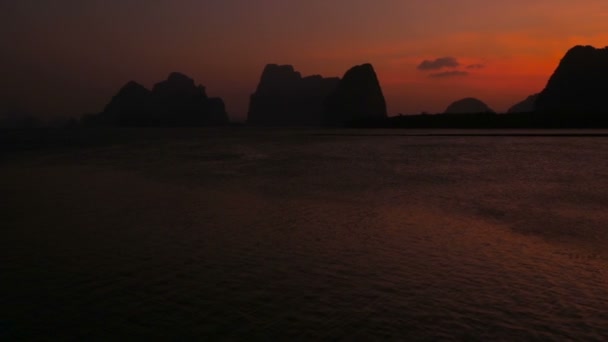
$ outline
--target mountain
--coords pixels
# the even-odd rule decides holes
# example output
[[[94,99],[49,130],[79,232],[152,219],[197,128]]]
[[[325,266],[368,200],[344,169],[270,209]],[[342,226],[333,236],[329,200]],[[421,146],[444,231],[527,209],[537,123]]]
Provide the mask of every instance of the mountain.
[[[325,117],[325,123],[329,125],[341,125],[345,123],[364,120],[368,120],[383,119],[387,118],[387,112],[386,103],[374,69],[371,64],[363,64],[354,67],[348,70],[340,81],[337,87],[328,97],[326,102]]]
[[[591,46],[575,46],[567,52],[550,78],[544,90],[540,93],[536,102],[536,109],[541,112],[564,113],[574,114],[581,113],[608,113],[608,101],[606,100],[608,79],[608,48],[597,49]]]
[[[227,124],[229,120],[222,100],[218,98],[210,98],[206,95],[204,86],[194,84],[194,80],[181,73],[173,72],[168,76],[167,80],[155,84],[152,91],[133,81],[129,82],[124,86],[118,92],[105,107],[102,113],[87,117],[85,121],[92,124],[114,125],[121,126],[198,126]]]
[[[535,111],[536,105],[536,101],[539,95],[540,94],[535,94],[528,96],[526,99],[521,101],[509,108],[508,113],[526,113]]]
[[[143,86],[136,82],[131,81],[124,85],[105,107],[103,113],[99,114],[98,118],[98,123],[111,125],[116,124],[123,126],[142,125],[151,125],[154,121],[158,120],[153,97],[151,92]]]
[[[488,107],[485,103],[475,98],[469,97],[454,102],[447,107],[444,113],[447,114],[456,114],[479,113],[494,113],[494,111]]]
[[[315,75],[304,77],[290,65],[267,64],[264,69],[257,88],[250,98],[247,122],[254,125],[284,125],[288,126],[295,125],[320,125],[323,121],[324,102],[329,93],[335,89],[339,82],[339,78],[325,78],[319,75]]]
[[[156,101],[162,114],[160,118],[162,125],[173,126],[179,125],[192,126],[227,123],[227,117],[218,117],[216,113],[211,113],[211,104],[203,86],[195,84],[194,80],[183,74],[175,72],[169,75],[168,79],[153,86],[152,94]]]

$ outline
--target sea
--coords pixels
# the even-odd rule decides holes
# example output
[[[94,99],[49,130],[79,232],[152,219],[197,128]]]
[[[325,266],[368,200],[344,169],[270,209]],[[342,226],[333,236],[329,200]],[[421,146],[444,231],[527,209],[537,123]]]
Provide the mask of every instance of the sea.
[[[481,340],[606,341],[608,332],[608,131],[387,130],[299,129],[234,127],[215,129],[123,129],[110,132],[85,130],[59,144],[0,153],[0,339],[5,340],[345,340]]]

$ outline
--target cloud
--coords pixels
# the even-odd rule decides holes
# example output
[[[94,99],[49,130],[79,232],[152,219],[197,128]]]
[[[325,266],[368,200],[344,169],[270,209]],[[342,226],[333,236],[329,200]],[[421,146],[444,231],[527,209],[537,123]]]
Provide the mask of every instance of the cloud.
[[[455,77],[459,77],[468,76],[469,74],[468,72],[464,71],[454,70],[456,71],[448,71],[430,74],[429,77],[434,78],[442,78]]]
[[[466,66],[466,69],[480,69],[485,67],[485,65],[483,64],[471,64]]]
[[[420,63],[417,67],[418,70],[438,70],[444,68],[452,68],[460,66],[460,64],[455,57],[442,57],[434,60],[425,60]]]

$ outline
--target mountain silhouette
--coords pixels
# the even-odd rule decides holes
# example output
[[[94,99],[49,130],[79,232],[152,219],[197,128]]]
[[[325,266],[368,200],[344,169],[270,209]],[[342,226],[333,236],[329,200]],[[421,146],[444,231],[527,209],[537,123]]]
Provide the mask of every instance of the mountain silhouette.
[[[540,93],[536,102],[536,109],[541,112],[570,113],[574,115],[578,113],[608,113],[608,102],[606,98],[606,87],[608,80],[608,47],[601,49],[597,49],[591,46],[579,46],[572,48],[567,52],[550,78],[544,90]]]
[[[535,111],[536,105],[536,101],[539,95],[540,94],[535,94],[528,96],[526,99],[519,102],[508,109],[508,113],[526,113]]]
[[[267,64],[264,69],[257,88],[250,98],[247,122],[253,125],[276,125],[280,126],[303,125],[320,125],[323,121],[324,102],[329,93],[335,89],[339,82],[339,78],[325,78],[319,75],[304,77],[290,65]]]
[[[325,123],[329,125],[341,125],[348,122],[367,120],[379,120],[387,118],[387,109],[385,99],[376,74],[372,65],[368,63],[356,66],[348,70],[340,81],[337,87],[328,97],[326,102]]]
[[[146,126],[151,125],[158,120],[158,116],[159,112],[156,110],[152,92],[147,89],[143,86],[136,82],[131,81],[124,85],[106,106],[103,112],[97,118],[97,123],[110,125],[115,124],[123,126],[134,126],[141,125]]]
[[[169,75],[168,79],[156,84],[153,88],[152,93],[159,106],[161,113],[161,124],[169,126],[183,125],[188,126],[227,123],[227,118],[217,118],[217,113],[211,113],[210,103],[204,87],[200,85],[196,86],[194,80],[180,73],[174,72]]]
[[[310,126],[407,127],[506,127],[565,128],[608,127],[608,107],[608,102],[604,99],[605,85],[608,80],[608,47],[600,49],[579,45],[568,50],[562,59],[543,90],[512,106],[508,111],[508,116],[500,115],[490,118],[481,114],[496,113],[479,99],[468,97],[451,103],[445,110],[444,115],[434,116],[425,115],[403,116],[393,119],[387,118],[387,108],[383,93],[373,66],[368,63],[352,67],[340,78],[335,77],[327,78],[317,75],[304,77],[290,65],[267,64],[264,68],[255,92],[250,96],[247,123],[253,125],[288,126],[306,125]],[[223,99],[208,97],[204,88],[186,75],[174,72],[166,80],[155,84],[151,91],[133,80],[124,85],[105,107],[102,113],[84,117],[84,123],[127,126],[197,126],[225,124],[229,122]],[[0,123],[10,122],[10,118],[0,115]]]
[[[485,103],[478,99],[470,97],[453,102],[449,105],[444,112],[446,114],[455,114],[478,113],[494,113],[494,111],[488,107]]]
[[[210,98],[206,95],[204,86],[194,84],[194,80],[181,73],[172,72],[166,80],[155,84],[152,91],[132,80],[123,86],[105,107],[104,112],[85,118],[85,122],[92,124],[127,126],[198,126],[227,124],[229,121],[222,98]]]

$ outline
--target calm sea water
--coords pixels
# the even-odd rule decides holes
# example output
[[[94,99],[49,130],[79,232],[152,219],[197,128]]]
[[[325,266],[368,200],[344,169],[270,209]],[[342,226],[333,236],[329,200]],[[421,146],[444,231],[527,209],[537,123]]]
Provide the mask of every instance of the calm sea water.
[[[164,138],[154,138],[155,130],[142,137],[79,148],[59,148],[13,155],[0,161],[0,338],[21,339],[101,340],[146,338],[249,339],[268,339],[551,340],[608,340],[608,174],[608,137],[407,136],[425,131],[232,130],[175,131]],[[142,132],[134,130],[123,133],[136,136]]]

